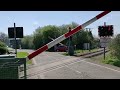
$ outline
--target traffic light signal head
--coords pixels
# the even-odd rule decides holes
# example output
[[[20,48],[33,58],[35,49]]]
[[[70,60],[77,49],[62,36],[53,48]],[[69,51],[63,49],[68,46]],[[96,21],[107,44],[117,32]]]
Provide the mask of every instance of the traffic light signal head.
[[[109,36],[113,36],[113,25],[110,25],[109,28],[108,33],[109,31]]]
[[[98,34],[100,37],[103,36],[113,36],[113,25],[110,25],[106,26],[99,26],[98,29]]]
[[[98,29],[98,34],[101,38],[101,36],[105,36],[104,30],[105,30],[104,26],[99,26]]]

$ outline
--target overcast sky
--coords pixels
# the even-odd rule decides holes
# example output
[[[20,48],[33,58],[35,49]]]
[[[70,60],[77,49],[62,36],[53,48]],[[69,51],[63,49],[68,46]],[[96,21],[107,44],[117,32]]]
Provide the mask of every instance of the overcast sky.
[[[70,24],[71,22],[75,22],[79,24],[82,24],[102,12],[103,11],[0,11],[0,32],[4,32],[4,33],[8,34],[8,27],[13,27],[15,21],[17,27],[23,27],[24,29],[24,35],[28,35],[32,34],[35,30],[35,29],[39,27],[49,25],[55,25],[59,26],[63,24]],[[112,12],[108,14],[102,18],[88,26],[85,28],[92,28],[92,31],[95,36],[99,36],[98,35],[97,29],[99,25],[104,25],[104,23],[105,21],[107,25],[114,25],[114,30],[115,34],[119,34],[120,32],[120,11],[112,11]]]

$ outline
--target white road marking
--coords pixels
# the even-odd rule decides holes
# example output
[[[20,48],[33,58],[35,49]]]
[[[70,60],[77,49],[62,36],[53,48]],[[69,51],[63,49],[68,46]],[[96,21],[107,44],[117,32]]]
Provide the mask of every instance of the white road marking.
[[[100,65],[93,63],[86,61],[82,61],[96,66],[97,66],[105,68],[110,70],[115,71],[120,73],[120,71],[110,68]]]

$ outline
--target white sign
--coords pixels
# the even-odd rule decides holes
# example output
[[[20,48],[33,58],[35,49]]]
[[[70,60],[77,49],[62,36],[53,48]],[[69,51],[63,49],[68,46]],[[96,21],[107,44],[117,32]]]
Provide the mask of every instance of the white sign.
[[[100,40],[100,46],[103,47],[107,47],[109,42],[110,42],[111,38],[109,37],[101,37]]]
[[[106,43],[110,42],[111,38],[109,37],[101,37],[100,39],[100,43]]]
[[[107,47],[108,45],[108,43],[100,43],[100,45],[103,49],[103,47]]]

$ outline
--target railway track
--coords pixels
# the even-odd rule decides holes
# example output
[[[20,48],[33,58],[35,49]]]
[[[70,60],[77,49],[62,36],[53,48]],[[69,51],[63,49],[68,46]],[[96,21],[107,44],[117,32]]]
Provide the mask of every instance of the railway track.
[[[104,49],[102,49],[97,51],[96,51],[83,54],[79,55],[76,55],[76,57],[78,57],[89,58],[100,55],[104,53]],[[105,49],[105,53],[109,51],[108,49]]]

